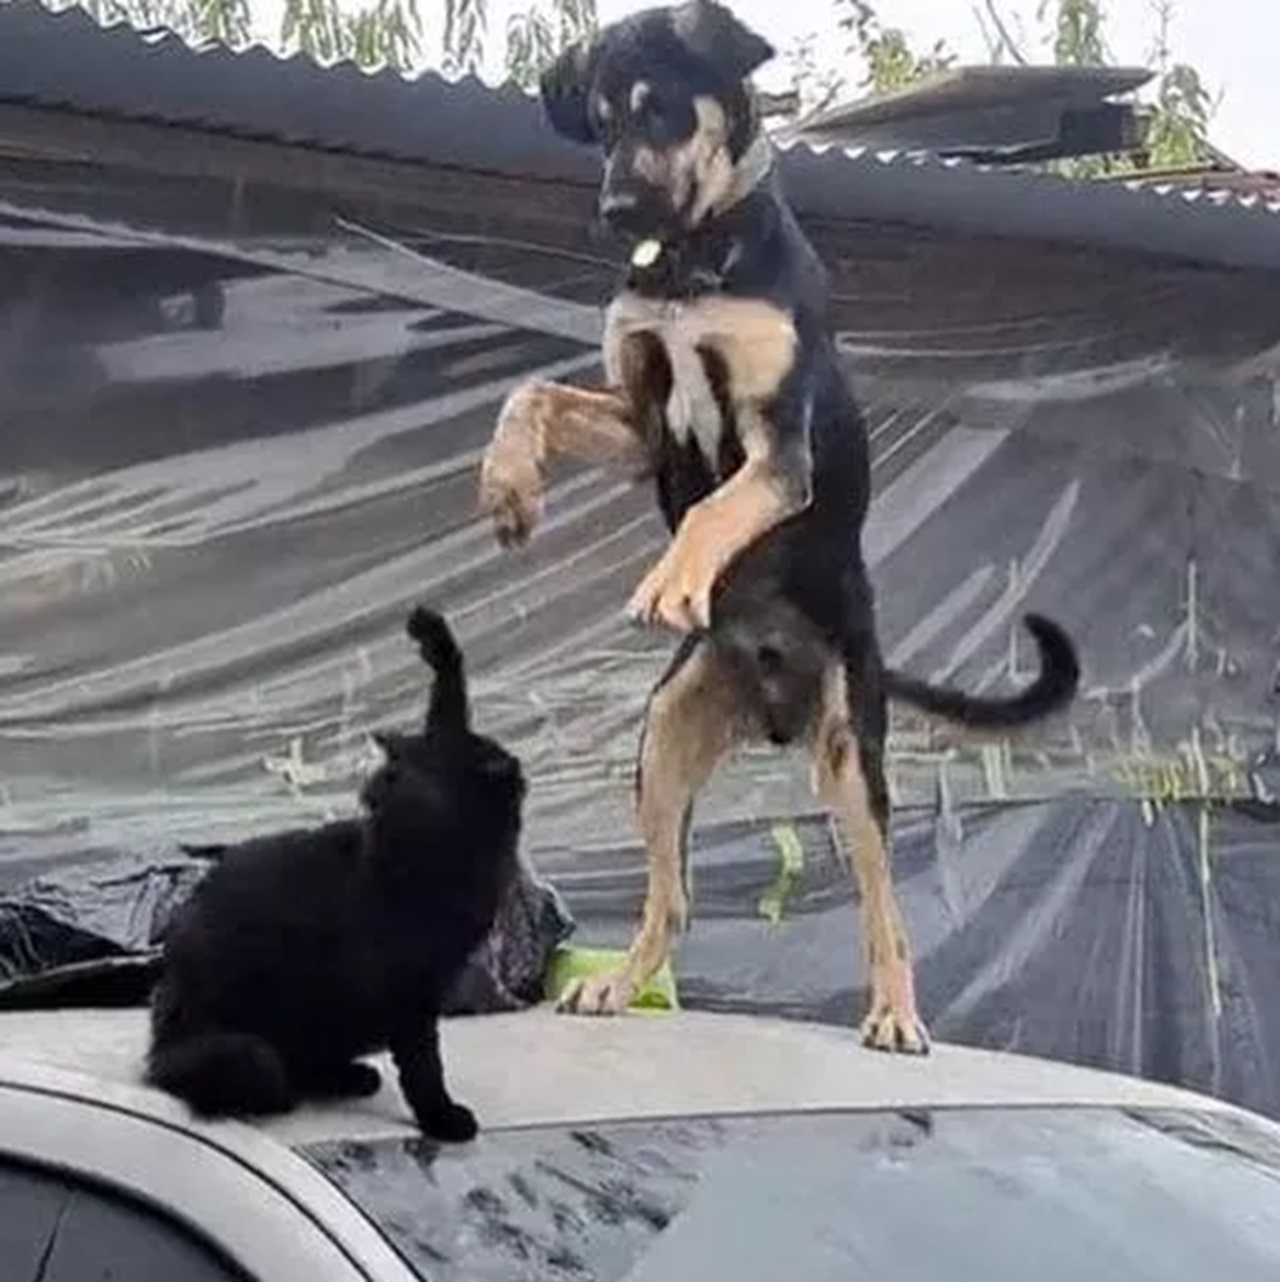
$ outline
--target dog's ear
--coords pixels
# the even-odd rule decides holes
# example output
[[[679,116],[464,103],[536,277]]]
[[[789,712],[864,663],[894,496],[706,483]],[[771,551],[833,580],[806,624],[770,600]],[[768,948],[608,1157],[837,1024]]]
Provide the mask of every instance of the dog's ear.
[[[587,144],[597,140],[591,121],[588,106],[593,58],[593,47],[580,40],[566,48],[541,74],[539,87],[544,110],[550,123],[557,133],[575,142]]]
[[[702,60],[725,71],[733,80],[744,80],[759,67],[774,57],[776,52],[772,45],[740,21],[730,9],[714,0],[689,0],[674,11],[672,20],[675,34],[688,49]]]

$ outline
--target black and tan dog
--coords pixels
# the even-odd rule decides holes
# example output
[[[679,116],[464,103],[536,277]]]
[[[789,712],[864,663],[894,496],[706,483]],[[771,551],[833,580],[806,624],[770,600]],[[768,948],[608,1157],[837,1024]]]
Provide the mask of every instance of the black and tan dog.
[[[865,425],[843,375],[829,323],[826,273],[779,191],[769,143],[756,115],[749,77],[774,51],[721,4],[692,0],[682,6],[640,11],[563,54],[542,78],[543,106],[558,133],[605,152],[599,213],[632,247],[630,268],[607,312],[604,343],[605,385],[597,390],[545,383],[524,384],[507,401],[482,466],[481,498],[505,544],[524,542],[540,516],[544,466],[555,456],[626,463],[655,477],[658,502],[674,537],[630,600],[631,615],[686,634],[650,701],[638,761],[636,804],[650,872],[642,922],[621,972],[579,984],[562,1004],[582,1013],[618,1013],[663,960],[686,919],[685,845],[693,800],[721,758],[750,739],[807,743],[814,757],[814,787],[853,850],[872,991],[863,1039],[876,1047],[922,1052],[929,1043],[916,1009],[912,963],[887,864],[889,802],[884,770],[887,698],[896,697],[971,727],[1012,727],[1041,718],[1069,703],[1079,682],[1075,648],[1059,627],[1034,615],[1025,619],[1039,646],[1042,672],[1030,687],[1009,699],[978,699],[912,679],[883,667],[860,540],[871,487]]]

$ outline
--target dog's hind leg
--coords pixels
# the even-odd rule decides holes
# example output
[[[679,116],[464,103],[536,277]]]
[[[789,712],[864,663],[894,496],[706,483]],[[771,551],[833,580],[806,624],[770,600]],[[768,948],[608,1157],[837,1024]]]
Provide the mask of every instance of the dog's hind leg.
[[[572,984],[560,998],[560,1009],[583,1014],[618,1014],[628,1007],[637,990],[655,973],[669,955],[672,932],[684,929],[688,911],[686,878],[687,836],[695,795],[710,777],[718,762],[752,730],[731,667],[713,645],[698,635],[684,640],[673,662],[651,697],[640,744],[636,781],[638,821],[648,860],[648,881],[641,922],[621,970]]]
[[[298,1102],[284,1062],[272,1046],[256,1036],[228,1031],[210,1031],[153,1047],[148,1058],[146,1081],[162,1090],[184,1100],[196,1115],[207,1117],[247,1117],[291,1112]]]
[[[864,1043],[878,1049],[927,1054],[929,1037],[916,1009],[913,967],[907,935],[893,889],[890,861],[889,798],[883,760],[887,725],[885,692],[879,677],[879,659],[873,650],[852,656],[846,663],[831,665],[824,683],[822,707],[813,738],[815,792],[834,815],[844,846],[851,857],[860,898],[862,949],[870,980],[870,1008],[861,1028]]]

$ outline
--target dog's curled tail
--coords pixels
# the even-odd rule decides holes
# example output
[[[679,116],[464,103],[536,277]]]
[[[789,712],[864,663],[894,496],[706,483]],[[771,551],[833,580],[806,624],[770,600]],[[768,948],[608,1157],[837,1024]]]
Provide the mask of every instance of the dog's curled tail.
[[[413,610],[407,622],[407,634],[418,645],[421,658],[433,670],[435,677],[426,723],[427,730],[466,730],[469,726],[469,707],[464,660],[460,649],[445,619],[438,611],[421,605]]]
[[[1013,728],[1042,719],[1068,705],[1076,694],[1080,673],[1076,649],[1067,633],[1051,620],[1036,614],[1027,614],[1023,621],[1036,641],[1040,658],[1040,672],[1030,686],[1010,698],[988,698],[969,695],[953,688],[936,686],[893,669],[884,672],[887,696],[913,705],[923,711],[972,728],[987,729]]]

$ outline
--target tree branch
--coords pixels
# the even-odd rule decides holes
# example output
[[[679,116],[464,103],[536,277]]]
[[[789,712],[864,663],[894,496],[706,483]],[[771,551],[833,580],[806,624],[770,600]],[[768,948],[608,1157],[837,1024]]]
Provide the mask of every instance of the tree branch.
[[[1003,46],[1017,64],[1027,66],[1027,60],[1011,36],[995,0],[983,0],[984,7],[990,19]]]

